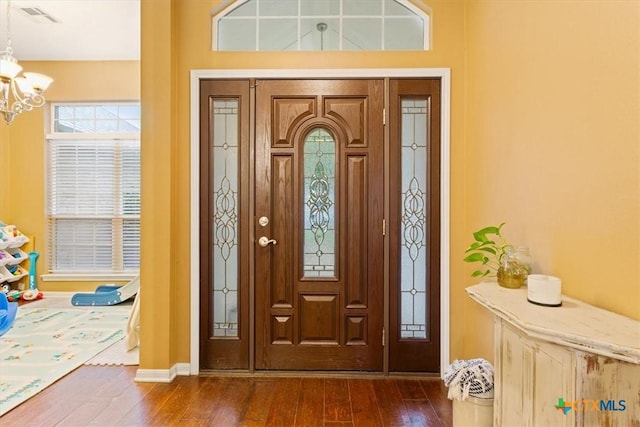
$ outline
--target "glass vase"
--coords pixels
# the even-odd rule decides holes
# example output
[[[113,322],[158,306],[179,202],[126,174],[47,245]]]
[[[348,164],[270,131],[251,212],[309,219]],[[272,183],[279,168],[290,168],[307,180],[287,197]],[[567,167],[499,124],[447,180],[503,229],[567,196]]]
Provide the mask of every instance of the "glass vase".
[[[524,246],[519,246],[516,250],[515,256],[517,261],[526,271],[524,282],[525,287],[527,285],[527,281],[528,275],[532,273],[532,257],[529,248]]]
[[[506,288],[515,289],[522,287],[525,283],[528,273],[527,269],[518,260],[517,253],[510,249],[505,252],[502,257],[500,266],[497,271],[497,280],[499,285]]]

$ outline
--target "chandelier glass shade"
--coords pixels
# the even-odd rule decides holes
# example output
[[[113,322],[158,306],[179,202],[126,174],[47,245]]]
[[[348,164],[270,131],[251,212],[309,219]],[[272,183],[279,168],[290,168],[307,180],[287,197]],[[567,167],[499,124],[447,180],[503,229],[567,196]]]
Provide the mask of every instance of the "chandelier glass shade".
[[[2,113],[7,124],[11,123],[15,116],[23,112],[30,111],[34,108],[42,107],[45,103],[44,93],[52,82],[53,79],[42,74],[30,72],[25,72],[20,75],[22,68],[18,63],[17,59],[13,56],[10,35],[8,35],[6,48],[0,52],[0,112]],[[8,10],[7,17],[8,22],[10,10]],[[9,21],[6,28],[10,28]]]

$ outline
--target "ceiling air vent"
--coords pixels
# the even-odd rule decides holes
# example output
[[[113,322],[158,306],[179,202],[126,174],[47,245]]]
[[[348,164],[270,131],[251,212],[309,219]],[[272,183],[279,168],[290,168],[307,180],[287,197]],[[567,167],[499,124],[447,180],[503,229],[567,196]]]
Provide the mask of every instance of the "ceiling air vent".
[[[26,14],[32,18],[38,21],[47,21],[51,23],[60,23],[60,21],[41,9],[36,7],[22,7],[21,10]]]

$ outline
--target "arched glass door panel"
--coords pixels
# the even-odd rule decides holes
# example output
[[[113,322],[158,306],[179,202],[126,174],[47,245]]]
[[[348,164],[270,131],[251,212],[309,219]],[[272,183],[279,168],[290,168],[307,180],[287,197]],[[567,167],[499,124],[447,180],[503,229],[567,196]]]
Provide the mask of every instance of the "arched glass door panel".
[[[335,277],[336,232],[335,225],[335,199],[336,141],[326,129],[318,128],[309,133],[306,137],[304,143],[304,192],[303,196],[304,210],[304,235],[303,254],[304,258],[303,267],[305,278],[314,277]]]

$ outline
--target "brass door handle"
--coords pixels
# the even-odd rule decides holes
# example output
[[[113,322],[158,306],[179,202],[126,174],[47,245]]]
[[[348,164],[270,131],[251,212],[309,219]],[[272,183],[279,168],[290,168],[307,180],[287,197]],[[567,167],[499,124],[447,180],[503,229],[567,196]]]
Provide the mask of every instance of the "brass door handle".
[[[259,238],[258,243],[261,247],[266,247],[270,244],[276,245],[277,243],[278,242],[274,239],[270,239],[267,237],[265,236],[263,236]]]

